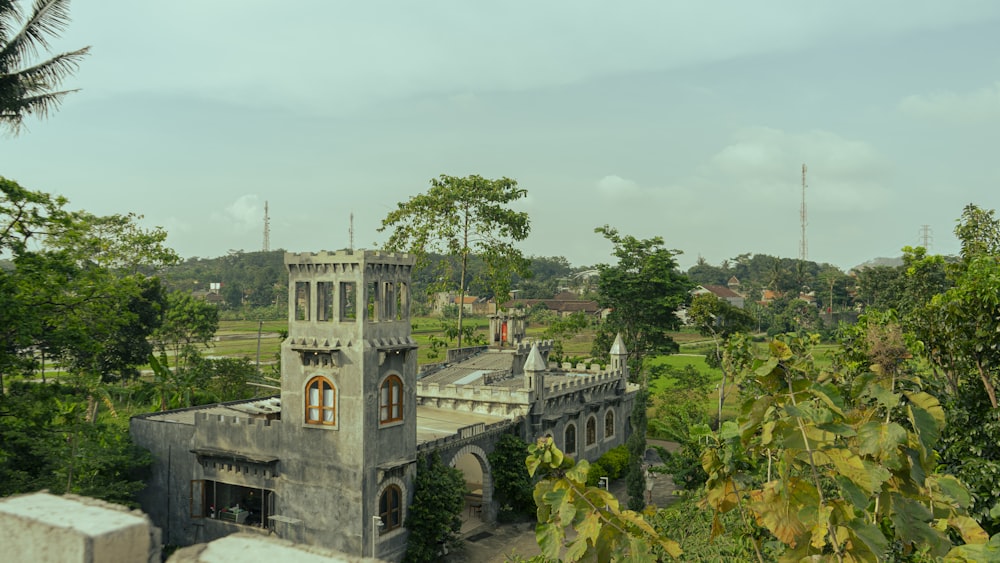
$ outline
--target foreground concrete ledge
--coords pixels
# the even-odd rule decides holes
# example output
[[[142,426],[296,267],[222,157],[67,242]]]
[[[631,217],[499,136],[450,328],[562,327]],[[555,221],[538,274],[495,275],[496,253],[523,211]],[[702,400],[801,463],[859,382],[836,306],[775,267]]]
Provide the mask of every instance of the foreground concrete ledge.
[[[143,562],[160,560],[159,532],[144,513],[95,499],[73,495],[57,496],[44,491],[0,499],[0,528],[5,532],[3,559],[14,561],[36,561],[99,562],[104,561]]]
[[[177,551],[168,559],[168,563],[274,563],[286,561],[300,563],[375,563],[382,560],[369,558],[353,557],[334,551],[292,543],[275,537],[265,537],[241,533],[224,537],[207,544],[199,544],[183,548]]]

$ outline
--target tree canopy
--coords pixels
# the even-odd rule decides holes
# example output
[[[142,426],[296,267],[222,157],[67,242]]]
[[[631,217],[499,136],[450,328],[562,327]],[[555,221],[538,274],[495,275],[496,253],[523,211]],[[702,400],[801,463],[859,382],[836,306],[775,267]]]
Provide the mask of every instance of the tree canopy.
[[[469,281],[467,277],[470,256],[477,255],[485,265],[483,275],[494,296],[501,300],[509,294],[513,275],[529,276],[528,262],[514,244],[527,238],[531,229],[528,213],[513,210],[509,206],[527,195],[526,190],[518,188],[516,181],[505,177],[493,180],[476,175],[461,177],[442,175],[430,181],[430,190],[399,203],[382,221],[379,231],[392,230],[384,248],[391,251],[410,251],[422,262],[429,252],[440,252],[458,261],[460,302],[464,300]],[[461,347],[463,307],[459,307],[458,327],[459,333],[458,347]],[[449,260],[441,263],[444,267],[455,267]],[[442,280],[448,280],[447,272],[442,272]]]
[[[609,225],[594,229],[612,243],[616,264],[601,264],[597,266],[599,273],[598,289],[600,306],[611,308],[611,313],[601,326],[592,352],[596,357],[606,358],[615,334],[621,332],[629,355],[628,360],[632,376],[639,378],[643,373],[643,359],[650,354],[663,354],[675,352],[678,347],[667,332],[679,328],[680,320],[676,314],[677,309],[689,301],[689,290],[694,286],[677,268],[676,256],[680,251],[664,248],[663,238],[638,239],[629,235],[623,235]]]

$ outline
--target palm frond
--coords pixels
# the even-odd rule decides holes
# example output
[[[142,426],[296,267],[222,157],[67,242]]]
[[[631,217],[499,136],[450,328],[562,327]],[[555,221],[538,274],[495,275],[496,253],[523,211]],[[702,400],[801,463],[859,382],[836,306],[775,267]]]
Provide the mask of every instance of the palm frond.
[[[20,26],[22,19],[22,14],[17,0],[0,0],[0,48],[3,48],[7,43],[7,38],[15,28]]]
[[[47,36],[58,36],[66,27],[70,21],[69,12],[69,0],[36,0],[34,4],[30,15],[19,32],[9,39],[0,51],[0,71],[6,71],[5,66],[10,63],[18,64],[26,58],[36,56],[40,48],[48,50],[50,45]]]
[[[29,67],[18,70],[9,70],[5,73],[0,73],[0,77],[6,78],[11,77],[17,80],[29,83],[38,83],[45,84],[49,87],[55,87],[65,78],[77,70],[81,61],[89,52],[89,46],[78,50],[59,54],[47,60]]]
[[[22,126],[24,117],[31,114],[43,117],[58,106],[65,95],[76,90],[56,90],[64,79],[77,70],[82,59],[89,51],[89,47],[59,54],[42,62],[21,68],[42,49],[48,50],[49,45],[47,37],[58,36],[69,22],[69,0],[35,0],[30,16],[25,21],[16,0],[0,0],[0,129],[5,127],[17,135]],[[15,26],[20,26],[20,31],[8,38]]]

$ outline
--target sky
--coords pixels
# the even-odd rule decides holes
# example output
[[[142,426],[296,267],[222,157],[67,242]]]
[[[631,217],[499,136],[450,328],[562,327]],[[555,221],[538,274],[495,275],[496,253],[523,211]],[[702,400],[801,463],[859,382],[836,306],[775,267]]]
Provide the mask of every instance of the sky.
[[[932,253],[958,253],[953,227],[966,204],[1000,208],[1000,3],[989,0],[779,1],[475,1],[193,0],[73,0],[71,24],[53,46],[55,53],[91,45],[91,54],[63,87],[81,89],[45,120],[29,118],[21,135],[0,137],[0,174],[30,189],[67,196],[70,208],[102,215],[133,212],[169,232],[168,244],[186,258],[262,249],[265,201],[270,209],[270,248],[301,252],[347,248],[353,212],[355,248],[377,248],[388,236],[376,229],[396,204],[425,191],[439,174],[513,178],[529,195],[514,206],[531,216],[531,235],[520,246],[527,255],[564,256],[575,266],[612,262],[611,245],[593,229],[606,224],[637,238],[661,237],[686,269],[700,257],[714,264],[747,252],[798,258],[801,244],[802,164],[806,164],[807,258],[846,269],[876,257],[900,255],[902,246],[922,244],[925,225]]]

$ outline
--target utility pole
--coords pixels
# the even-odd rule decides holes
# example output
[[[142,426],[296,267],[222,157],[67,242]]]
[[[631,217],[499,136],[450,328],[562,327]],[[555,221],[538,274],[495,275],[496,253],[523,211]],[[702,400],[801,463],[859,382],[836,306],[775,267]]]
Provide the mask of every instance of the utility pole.
[[[263,241],[262,250],[267,253],[270,249],[269,238],[269,211],[268,202],[265,200],[264,215],[263,237]]]
[[[801,237],[799,257],[800,261],[806,261],[808,257],[808,249],[806,236],[807,216],[807,211],[805,195],[807,186],[806,181],[807,166],[803,162],[802,169],[802,196],[800,212],[801,230]]]

